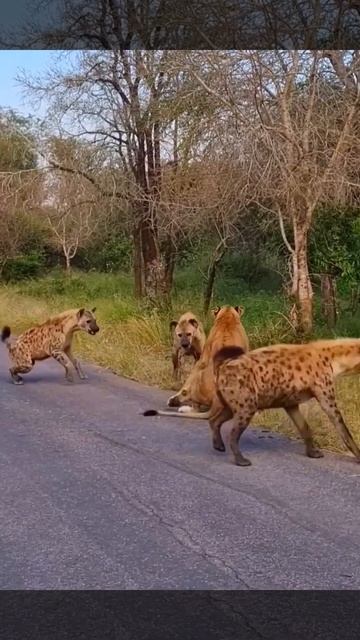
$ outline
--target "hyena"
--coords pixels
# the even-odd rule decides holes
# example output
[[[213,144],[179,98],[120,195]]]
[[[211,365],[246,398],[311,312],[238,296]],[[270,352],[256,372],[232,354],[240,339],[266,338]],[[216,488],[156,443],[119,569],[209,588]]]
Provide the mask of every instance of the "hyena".
[[[170,322],[170,328],[173,333],[173,347],[172,352],[173,376],[175,380],[179,380],[183,372],[184,356],[193,356],[195,363],[199,360],[204,348],[206,337],[202,324],[191,311],[183,314],[178,321],[174,320]]]
[[[1,340],[6,344],[13,367],[9,368],[13,384],[23,384],[23,380],[20,374],[25,374],[30,372],[36,361],[41,361],[51,357],[58,361],[65,368],[65,378],[70,382],[74,381],[70,368],[71,363],[81,379],[87,378],[83,371],[79,362],[72,354],[72,342],[75,331],[84,331],[94,336],[99,330],[94,314],[95,308],[90,311],[84,308],[68,310],[50,318],[41,324],[28,329],[16,339],[12,340],[10,327],[6,326],[2,329]]]
[[[323,410],[340,434],[347,449],[352,452],[358,462],[360,462],[360,451],[345,423],[336,402],[334,380],[340,376],[351,375],[360,372],[360,339],[348,339],[320,340],[305,344],[281,344],[261,348],[245,353],[243,349],[236,346],[223,348],[216,353],[214,359],[214,367],[218,400],[217,406],[209,417],[213,446],[216,450],[226,451],[220,430],[223,423],[233,418],[233,426],[230,436],[230,448],[234,457],[235,464],[239,466],[247,466],[252,463],[243,456],[238,446],[240,438],[257,411],[274,408],[284,408],[303,438],[307,456],[314,458],[323,457],[322,452],[314,446],[310,427],[299,409],[299,405],[313,398],[317,400]]]

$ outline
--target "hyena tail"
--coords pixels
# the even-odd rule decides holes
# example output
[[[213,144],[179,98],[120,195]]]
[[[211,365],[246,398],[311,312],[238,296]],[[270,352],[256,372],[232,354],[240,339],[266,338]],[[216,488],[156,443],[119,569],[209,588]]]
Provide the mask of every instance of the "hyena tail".
[[[1,333],[1,341],[6,344],[6,345],[9,349],[10,343],[11,330],[9,326],[4,326]]]
[[[218,368],[221,364],[227,360],[231,360],[236,359],[245,354],[245,350],[243,348],[236,346],[228,346],[222,348],[214,354],[213,360],[215,372],[217,372]]]

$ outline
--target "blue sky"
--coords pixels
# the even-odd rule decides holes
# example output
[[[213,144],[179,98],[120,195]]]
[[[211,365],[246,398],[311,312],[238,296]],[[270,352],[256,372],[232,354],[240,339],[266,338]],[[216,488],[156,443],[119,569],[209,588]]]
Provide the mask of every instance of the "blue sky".
[[[0,53],[0,107],[5,108],[9,107],[25,115],[33,114],[41,117],[44,113],[44,109],[35,114],[34,109],[24,95],[22,87],[16,83],[15,78],[21,68],[30,73],[40,73],[44,71],[49,67],[57,52],[36,50],[31,51],[27,50],[2,50]]]

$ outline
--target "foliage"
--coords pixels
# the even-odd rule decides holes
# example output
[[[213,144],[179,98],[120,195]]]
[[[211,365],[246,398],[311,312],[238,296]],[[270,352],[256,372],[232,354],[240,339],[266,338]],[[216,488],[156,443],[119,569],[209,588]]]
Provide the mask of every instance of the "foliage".
[[[22,117],[12,111],[5,111],[0,109],[0,170],[9,172],[13,171],[34,169],[37,165],[36,154],[32,146],[33,140],[31,134],[31,119]]]
[[[113,272],[127,272],[131,269],[132,255],[132,244],[130,238],[122,234],[115,234],[100,239],[87,248],[79,251],[78,258],[75,264],[87,270],[91,269],[97,271],[112,273]]]
[[[359,283],[360,279],[360,209],[353,207],[336,208],[328,206],[323,208],[317,213],[310,238],[310,258],[312,271],[316,274],[326,273],[339,278],[343,291],[348,291]]]
[[[32,250],[28,253],[12,258],[7,261],[3,269],[3,277],[5,281],[21,281],[26,279],[39,277],[44,272],[45,260],[45,256],[43,251]]]

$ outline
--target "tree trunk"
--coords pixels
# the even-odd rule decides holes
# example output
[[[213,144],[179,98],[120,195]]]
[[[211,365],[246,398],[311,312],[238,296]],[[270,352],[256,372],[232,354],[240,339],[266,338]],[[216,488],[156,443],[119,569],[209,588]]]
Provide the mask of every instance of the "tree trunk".
[[[143,219],[141,227],[142,250],[144,270],[144,280],[145,294],[148,298],[153,300],[157,298],[160,293],[164,283],[164,270],[155,235],[151,226],[151,222],[148,217]]]
[[[331,275],[327,274],[321,274],[321,285],[322,307],[322,312],[329,328],[335,328],[337,318],[336,297],[335,280]]]
[[[134,294],[136,298],[141,298],[143,295],[143,275],[142,254],[141,231],[140,225],[135,225],[133,231],[133,240],[134,244],[133,251],[133,263],[134,285]]]
[[[224,256],[226,251],[226,247],[223,247],[220,252],[218,246],[215,252],[215,257],[214,254],[209,265],[208,270],[204,295],[203,311],[205,315],[208,313],[210,306],[212,298],[215,280],[218,266]]]
[[[357,312],[359,304],[360,292],[360,288],[358,283],[356,286],[352,288],[351,293],[351,312],[353,316]]]
[[[165,289],[169,302],[173,285],[173,281],[177,255],[177,248],[176,241],[173,239],[177,240],[176,233],[172,225],[166,236],[166,241],[163,253],[164,257],[164,281]],[[156,173],[158,182],[159,184],[161,175],[160,152],[160,133],[158,123],[154,127],[154,143]],[[173,172],[175,176],[178,169],[178,119],[175,117],[174,126],[173,151]]]
[[[69,254],[65,253],[65,267],[66,275],[70,275],[71,273],[71,260]]]
[[[173,280],[175,267],[176,263],[176,246],[171,235],[169,234],[166,244],[164,254],[164,279],[165,289],[168,296],[170,296],[173,284]]]
[[[215,261],[209,266],[208,275],[205,288],[204,295],[203,311],[206,316],[209,310],[212,297],[216,274],[217,264]]]
[[[303,334],[307,334],[311,333],[313,325],[313,290],[308,268],[308,263],[307,246],[308,242],[306,229],[301,228],[295,229],[295,251],[293,260],[294,270],[294,284],[293,291],[298,309],[299,331]]]
[[[142,191],[144,198],[139,211],[140,227],[143,274],[143,292],[150,300],[155,301],[162,292],[164,285],[164,271],[157,240],[156,215],[156,184],[154,162],[154,153],[150,131],[146,131],[146,136],[143,132],[139,137],[139,144],[136,164],[137,172],[136,170],[137,181]]]

